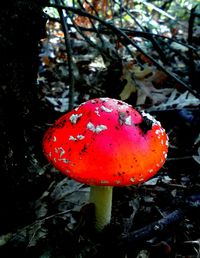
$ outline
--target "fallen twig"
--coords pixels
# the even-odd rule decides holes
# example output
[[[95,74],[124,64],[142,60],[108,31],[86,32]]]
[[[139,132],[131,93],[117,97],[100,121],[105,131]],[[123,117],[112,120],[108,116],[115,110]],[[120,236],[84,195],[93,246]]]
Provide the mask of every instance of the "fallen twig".
[[[165,217],[157,221],[138,230],[136,230],[121,238],[119,246],[126,248],[132,248],[130,247],[142,241],[144,241],[151,238],[156,236],[160,234],[170,227],[171,227],[180,223],[184,218],[184,214],[182,210],[178,209],[177,209]]]

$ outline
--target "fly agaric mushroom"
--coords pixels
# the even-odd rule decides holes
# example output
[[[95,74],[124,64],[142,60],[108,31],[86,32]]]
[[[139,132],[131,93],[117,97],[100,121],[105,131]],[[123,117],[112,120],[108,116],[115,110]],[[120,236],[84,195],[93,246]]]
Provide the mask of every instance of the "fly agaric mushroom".
[[[109,98],[100,98],[89,100],[68,113],[59,118],[47,131],[44,136],[43,143],[44,154],[54,167],[69,177],[86,184],[91,185],[90,198],[90,202],[95,203],[96,227],[98,231],[102,230],[104,226],[110,223],[112,202],[112,190],[113,186],[128,186],[144,182],[156,174],[158,170],[162,167],[167,157],[168,145],[168,136],[157,120],[143,111],[139,112],[125,102]]]

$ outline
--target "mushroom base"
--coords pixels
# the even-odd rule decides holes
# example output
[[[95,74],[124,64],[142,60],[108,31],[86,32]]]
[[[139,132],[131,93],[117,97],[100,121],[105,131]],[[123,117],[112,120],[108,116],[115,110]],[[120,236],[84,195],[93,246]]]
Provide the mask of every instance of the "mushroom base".
[[[90,202],[95,204],[95,216],[96,222],[95,220],[96,225],[96,229],[99,231],[101,231],[105,226],[109,224],[111,219],[112,199],[112,193],[113,187],[111,186],[91,186],[90,191]]]

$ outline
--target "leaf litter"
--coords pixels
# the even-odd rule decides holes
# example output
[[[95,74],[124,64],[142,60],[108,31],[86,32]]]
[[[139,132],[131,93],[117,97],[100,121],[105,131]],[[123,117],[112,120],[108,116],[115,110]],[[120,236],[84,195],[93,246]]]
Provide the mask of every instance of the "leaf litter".
[[[49,186],[33,204],[35,212],[35,221],[27,226],[19,228],[14,232],[9,232],[0,237],[0,257],[6,253],[13,257],[16,252],[19,256],[48,258],[61,257],[117,257],[121,258],[138,257],[200,257],[199,242],[199,219],[196,215],[199,211],[199,158],[200,150],[198,137],[199,133],[199,99],[193,94],[170,80],[169,76],[159,69],[146,57],[137,52],[135,48],[127,48],[123,41],[116,44],[117,37],[108,36],[106,32],[100,39],[91,32],[90,39],[101,47],[102,51],[92,48],[86,40],[78,35],[73,40],[75,91],[74,97],[76,105],[90,98],[98,96],[109,96],[124,100],[133,105],[146,110],[159,118],[169,134],[170,142],[168,160],[157,176],[142,185],[114,189],[112,222],[99,236],[95,233],[93,227],[93,206],[88,203],[89,187],[59,175],[58,171],[51,168],[46,164],[39,168],[40,163],[35,162],[35,156],[30,167],[38,166],[40,177],[46,173],[51,179]],[[42,41],[41,65],[38,77],[38,84],[41,90],[44,102],[47,107],[52,107],[57,116],[69,109],[69,84],[66,49],[63,32],[59,23],[54,21],[49,21],[47,25],[48,37]],[[189,74],[187,64],[187,46],[173,42],[174,43],[164,45],[163,50],[168,59],[167,68],[181,76],[188,83]],[[148,42],[139,38],[131,37],[145,49],[150,49],[151,53],[160,61],[160,55],[146,43]],[[165,35],[172,36],[173,27],[159,32],[163,38],[160,44],[166,43]],[[91,21],[84,19],[79,16],[76,23],[91,28]],[[154,19],[152,31],[159,30],[159,21]],[[147,4],[146,10],[140,10],[140,18],[145,19],[145,12],[149,13]],[[94,10],[84,2],[86,10],[94,14]],[[195,63],[200,63],[195,54]],[[136,3],[134,8],[138,9],[140,5]],[[116,18],[115,22],[118,26],[120,21]],[[104,10],[107,2],[103,1]],[[185,37],[179,32],[179,37]],[[110,16],[106,10],[106,17]],[[121,62],[123,52],[124,61]],[[97,0],[96,4],[99,9],[99,4]]]

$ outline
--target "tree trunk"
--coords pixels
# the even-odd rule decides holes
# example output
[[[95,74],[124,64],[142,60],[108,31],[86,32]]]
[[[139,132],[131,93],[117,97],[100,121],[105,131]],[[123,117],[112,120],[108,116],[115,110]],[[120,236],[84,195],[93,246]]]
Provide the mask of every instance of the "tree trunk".
[[[28,159],[27,155],[28,147],[28,142],[31,137],[31,130],[34,125],[37,112],[37,101],[36,82],[39,60],[38,55],[39,47],[39,41],[45,34],[45,20],[42,13],[41,1],[31,0],[15,0],[8,0],[1,3],[0,14],[0,101],[0,194],[0,233],[7,231],[21,222],[27,223],[26,212],[20,211],[22,206],[26,204],[28,210],[27,200],[30,194],[27,192],[28,188]]]

